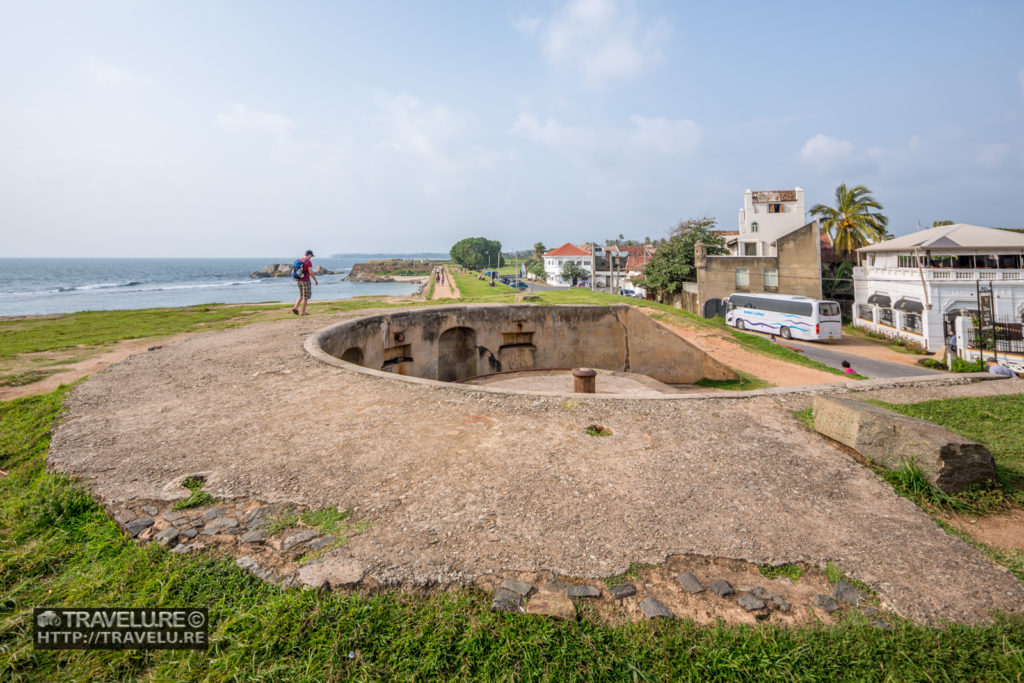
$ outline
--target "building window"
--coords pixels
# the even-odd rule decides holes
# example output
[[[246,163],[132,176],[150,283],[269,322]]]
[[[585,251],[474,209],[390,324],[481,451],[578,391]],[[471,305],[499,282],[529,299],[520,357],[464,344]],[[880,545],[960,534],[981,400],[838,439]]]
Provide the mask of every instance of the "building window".
[[[757,244],[752,242],[743,243],[743,256],[757,256]]]
[[[778,288],[778,268],[767,268],[764,272],[764,288]]]
[[[892,327],[893,325],[893,312],[891,308],[878,308],[878,323],[884,325]]]
[[[752,222],[750,228],[750,232],[755,233],[759,231],[759,226],[758,222]]]
[[[735,286],[740,287],[749,287],[749,270],[745,268],[740,269],[735,269]]]
[[[917,266],[916,260],[914,256],[910,255],[898,255],[898,267],[903,268],[912,268]]]
[[[784,211],[783,204],[779,203],[770,203],[768,209],[768,213],[783,213]]]
[[[857,312],[858,318],[863,319],[867,321],[874,322],[873,307],[870,305],[861,304],[857,306]]]
[[[903,323],[901,327],[902,330],[916,334],[922,334],[921,316],[918,314],[905,312],[902,317],[903,319]]]

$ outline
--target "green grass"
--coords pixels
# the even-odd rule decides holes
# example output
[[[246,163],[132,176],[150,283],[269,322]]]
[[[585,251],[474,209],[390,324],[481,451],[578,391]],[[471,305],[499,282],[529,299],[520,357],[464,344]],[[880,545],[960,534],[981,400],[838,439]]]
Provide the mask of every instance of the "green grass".
[[[636,581],[640,579],[640,571],[660,566],[656,564],[638,563],[635,562],[630,564],[628,568],[624,572],[607,577],[604,581],[608,587],[613,587],[624,583],[628,581]]]
[[[930,401],[906,404],[883,404],[887,408],[902,414],[927,420],[947,428],[968,439],[981,443],[989,449],[995,460],[998,472],[1003,483],[1015,489],[1024,489],[1024,396],[1019,394],[985,397],[973,397]]]
[[[1019,680],[1024,674],[1024,617],[999,616],[993,625],[931,628],[899,623],[893,632],[882,632],[853,617],[835,626],[698,626],[688,621],[630,623],[613,627],[594,617],[574,624],[490,611],[490,595],[470,588],[423,598],[390,591],[367,595],[281,589],[244,574],[228,559],[204,555],[180,556],[129,541],[93,500],[68,477],[47,472],[44,465],[50,430],[65,394],[62,390],[0,404],[0,493],[0,679],[7,681],[64,680],[437,680],[879,680]],[[204,606],[209,609],[211,646],[207,652],[165,651],[44,651],[31,648],[31,611],[34,606]],[[308,520],[323,524],[343,523],[340,512],[314,511]],[[634,578],[643,565],[635,565],[611,582]]]
[[[929,353],[921,344],[908,339],[897,337],[888,337],[885,335],[851,325],[843,325],[843,334],[854,337],[873,340],[899,353],[919,355],[927,355]]]
[[[699,386],[728,390],[743,391],[773,387],[774,385],[768,382],[739,371],[735,371],[739,375],[739,379],[733,380],[715,380],[703,378],[694,383]]]
[[[813,408],[807,408],[799,411],[793,411],[793,415],[805,426],[814,431],[814,423]]]
[[[5,375],[0,375],[0,386],[13,387],[23,386],[40,381],[58,372],[58,370],[28,370],[24,371]]]
[[[505,302],[512,303],[515,299],[516,290],[495,280],[494,287],[490,286],[490,279],[480,280],[476,274],[470,273],[453,273],[456,285],[462,298],[478,301],[497,302]]]
[[[788,578],[795,582],[802,578],[804,570],[801,566],[794,564],[783,564],[785,565],[775,566],[763,565],[759,566],[759,572],[764,576],[769,579]]]
[[[175,502],[172,509],[177,510],[208,506],[218,501],[214,496],[202,490],[205,484],[205,480],[197,477],[188,477],[183,481],[182,486],[191,491],[191,495],[187,498]]]

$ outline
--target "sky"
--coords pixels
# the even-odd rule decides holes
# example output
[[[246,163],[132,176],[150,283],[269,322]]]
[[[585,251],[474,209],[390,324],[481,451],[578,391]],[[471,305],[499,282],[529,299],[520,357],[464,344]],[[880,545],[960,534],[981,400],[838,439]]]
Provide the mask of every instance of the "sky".
[[[1024,4],[1018,0],[962,2],[710,2],[599,0],[280,2],[196,0],[100,1],[0,0],[0,256],[269,256],[313,249],[319,253],[447,251],[459,238],[479,236],[500,240],[506,249],[625,238],[663,237],[682,220],[712,215],[722,229],[735,229],[745,190],[805,188],[807,206],[832,202],[837,184],[866,185],[884,208],[895,236],[942,219],[994,227],[1024,227]]]

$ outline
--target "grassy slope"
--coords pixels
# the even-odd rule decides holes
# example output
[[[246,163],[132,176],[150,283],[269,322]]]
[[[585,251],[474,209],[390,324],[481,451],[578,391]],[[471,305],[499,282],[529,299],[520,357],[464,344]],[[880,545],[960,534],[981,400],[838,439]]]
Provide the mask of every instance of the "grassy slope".
[[[1024,674],[1024,619],[1002,617],[993,626],[934,629],[902,624],[889,633],[874,629],[857,615],[834,627],[698,627],[685,621],[607,626],[594,619],[571,623],[490,612],[488,597],[471,589],[427,599],[388,592],[370,597],[275,588],[244,574],[225,559],[176,556],[154,547],[141,547],[123,537],[96,505],[66,477],[47,473],[43,465],[51,426],[59,410],[63,389],[53,393],[0,404],[0,468],[9,474],[0,478],[0,680],[93,679],[216,680],[438,679],[672,680],[869,680],[1016,680]],[[208,652],[35,651],[31,646],[31,608],[58,605],[159,606],[208,606],[211,620],[211,646]]]

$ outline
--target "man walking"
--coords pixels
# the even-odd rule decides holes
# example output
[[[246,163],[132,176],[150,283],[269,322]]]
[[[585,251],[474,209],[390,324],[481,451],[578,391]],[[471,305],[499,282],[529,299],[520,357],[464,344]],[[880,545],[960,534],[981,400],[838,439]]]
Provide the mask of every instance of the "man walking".
[[[301,273],[296,279],[299,291],[299,295],[292,310],[293,314],[305,316],[307,314],[306,309],[308,301],[311,297],[311,289],[310,278],[318,285],[318,281],[312,267],[311,260],[314,255],[312,250],[306,250],[304,259],[299,260]],[[301,302],[301,312],[298,310]]]

